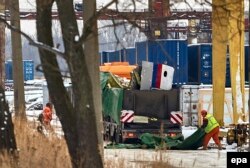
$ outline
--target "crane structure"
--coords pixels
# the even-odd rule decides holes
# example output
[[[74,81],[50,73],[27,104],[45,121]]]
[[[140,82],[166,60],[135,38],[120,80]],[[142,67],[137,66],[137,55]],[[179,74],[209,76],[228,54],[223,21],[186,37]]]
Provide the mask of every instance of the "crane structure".
[[[143,33],[150,39],[165,39],[172,38],[179,39],[181,34],[186,35],[187,39],[198,38],[199,42],[211,42],[212,24],[212,11],[171,11],[170,9],[169,0],[149,0],[148,9],[142,9],[138,10],[128,9],[119,10],[111,9],[100,10],[99,20],[128,20],[131,22],[135,22]],[[20,20],[36,20],[36,11],[20,11]],[[83,20],[82,4],[77,2],[75,5],[75,13],[78,20]],[[55,10],[52,14],[52,19],[58,19],[58,14]],[[245,30],[248,31],[248,19],[245,19]],[[7,10],[5,13],[6,20],[11,16]],[[184,22],[186,24],[180,24]]]

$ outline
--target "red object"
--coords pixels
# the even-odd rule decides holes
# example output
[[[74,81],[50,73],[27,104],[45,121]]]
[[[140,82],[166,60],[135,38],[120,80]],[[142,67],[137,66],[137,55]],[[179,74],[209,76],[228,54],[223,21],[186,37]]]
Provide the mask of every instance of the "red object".
[[[208,143],[212,137],[214,141],[217,145],[220,145],[219,134],[219,126],[216,127],[210,132],[205,135],[203,142],[203,148],[207,148]]]
[[[134,112],[133,111],[129,111],[123,110],[122,112],[120,121],[124,123],[129,123],[133,122],[134,118]]]
[[[153,5],[153,9],[155,13],[155,16],[162,17],[163,15],[163,5],[162,7],[163,3],[162,0],[158,0],[154,1]]]
[[[162,71],[162,64],[158,64],[157,67],[157,71],[156,84],[156,88],[160,88],[161,81]]]
[[[170,119],[171,123],[176,124],[181,124],[183,121],[183,119],[181,115],[177,113],[171,113],[170,115]]]

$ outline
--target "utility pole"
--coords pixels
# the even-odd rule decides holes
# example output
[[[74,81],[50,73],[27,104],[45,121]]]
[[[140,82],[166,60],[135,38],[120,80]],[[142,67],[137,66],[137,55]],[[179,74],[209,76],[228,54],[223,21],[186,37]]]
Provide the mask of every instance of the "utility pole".
[[[5,73],[5,24],[1,22],[0,23],[0,86],[4,89]],[[0,13],[4,13],[5,11],[5,0],[0,0]]]
[[[21,35],[21,34],[12,30],[11,31],[12,53],[13,68],[13,72],[14,92],[14,100],[15,112],[15,116],[20,117],[20,118],[25,120],[26,119],[25,108],[24,89],[23,78],[23,71],[22,54]],[[10,10],[10,17],[11,25],[17,29],[21,30],[20,25],[20,19],[19,4],[19,0],[10,0],[9,8]]]

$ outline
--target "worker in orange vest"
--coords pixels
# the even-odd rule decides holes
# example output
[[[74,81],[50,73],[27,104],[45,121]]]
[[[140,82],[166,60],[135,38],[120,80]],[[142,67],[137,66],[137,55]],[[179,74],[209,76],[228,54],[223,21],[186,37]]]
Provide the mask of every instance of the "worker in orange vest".
[[[203,142],[203,149],[206,150],[207,150],[207,146],[211,138],[213,138],[214,141],[218,147],[219,150],[223,149],[222,148],[219,138],[219,125],[215,118],[210,114],[208,114],[206,110],[202,110],[201,113],[201,114],[203,118],[203,125],[200,127],[203,128],[206,134],[205,135]]]
[[[52,119],[52,104],[51,103],[47,103],[44,109],[43,110],[43,123],[46,129],[51,129],[51,127],[50,123]]]

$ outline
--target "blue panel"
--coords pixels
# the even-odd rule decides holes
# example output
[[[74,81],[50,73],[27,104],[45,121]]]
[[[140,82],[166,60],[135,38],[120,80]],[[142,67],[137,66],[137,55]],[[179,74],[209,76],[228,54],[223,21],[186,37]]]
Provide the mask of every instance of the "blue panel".
[[[143,41],[145,42],[137,42],[135,43],[136,49],[136,56],[137,60],[136,63],[141,66],[142,65],[142,61],[148,61],[147,56],[147,41]]]
[[[200,81],[201,84],[210,84],[214,83],[212,81],[212,44],[202,44],[200,47],[200,67],[200,72],[201,72],[199,81]],[[226,67],[226,72],[225,77],[226,80],[225,85],[226,87],[230,87],[231,86],[230,75],[230,68],[229,55],[228,50],[227,48]]]
[[[108,55],[108,62],[120,62],[121,60],[121,51],[119,50],[117,51],[111,51],[107,53]]]
[[[187,84],[188,80],[188,56],[187,45],[187,41],[179,40],[180,41],[176,41],[177,51],[176,49],[176,54],[177,68],[176,66],[177,71],[179,71],[179,81],[175,81],[183,84]],[[179,66],[178,63],[178,59],[179,61]]]
[[[199,73],[198,68],[199,64],[198,63],[199,58],[198,55],[199,57],[198,51],[199,53],[199,46],[201,45],[189,45],[188,48],[188,80],[189,84],[199,84],[198,80],[199,76],[198,78],[198,71]]]
[[[6,61],[5,64],[5,76],[6,80],[13,80],[12,65],[12,61]]]
[[[103,64],[102,53],[103,52],[99,52],[99,65],[102,65]]]
[[[190,45],[189,44],[188,49],[189,61],[188,59],[189,65],[189,82],[196,82],[200,84],[212,84],[212,44],[208,43],[210,44]],[[226,70],[226,81],[225,85],[226,87],[230,87],[231,86],[230,75],[230,63],[228,49],[227,50]],[[245,46],[245,71],[247,72],[248,65],[247,61],[248,57],[248,47]],[[246,76],[246,82],[248,79],[247,74],[246,72],[245,78]]]
[[[199,68],[198,72],[200,72],[200,74],[198,80],[201,84],[212,84],[212,45],[210,44],[201,44],[198,51],[200,54],[198,60],[200,60],[199,65],[198,63]]]
[[[126,58],[126,52],[124,48],[120,50],[121,60],[121,62],[126,62],[127,61]]]
[[[160,44],[162,47],[162,43],[161,43],[158,41],[148,41],[147,51],[148,55],[148,61],[153,62],[155,64],[160,64],[162,61],[159,60],[160,50],[158,53],[158,51],[160,47],[159,48]]]
[[[118,62],[123,62],[124,60],[123,56],[124,56],[123,52],[122,54],[123,50],[117,50],[116,53],[117,54],[119,59],[118,58]]]
[[[231,83],[230,68],[230,60],[229,49],[227,46],[226,64],[226,82],[225,86],[227,87],[231,87]]]
[[[24,81],[31,80],[35,79],[34,78],[34,61],[32,60],[23,60],[23,69]],[[6,61],[5,64],[6,80],[13,80],[13,64],[12,60],[10,61]]]
[[[154,63],[157,64],[166,64],[170,66],[174,67],[175,70],[174,75],[173,84],[178,85],[187,84],[188,80],[188,66],[187,49],[188,49],[186,40],[158,40],[154,41],[149,41],[148,50],[148,54],[149,61]]]
[[[130,62],[128,63],[131,65],[135,65],[136,63],[136,49],[134,48],[126,48],[124,51],[124,61]]]
[[[249,83],[249,75],[248,74],[250,73],[249,70],[250,72],[249,67],[249,46],[245,46],[245,79],[246,83],[250,84]]]
[[[34,62],[31,60],[24,60],[23,63],[23,67],[24,81],[31,80],[35,79],[34,78]]]
[[[108,61],[108,52],[104,51],[102,53],[102,64],[109,62]]]

